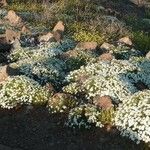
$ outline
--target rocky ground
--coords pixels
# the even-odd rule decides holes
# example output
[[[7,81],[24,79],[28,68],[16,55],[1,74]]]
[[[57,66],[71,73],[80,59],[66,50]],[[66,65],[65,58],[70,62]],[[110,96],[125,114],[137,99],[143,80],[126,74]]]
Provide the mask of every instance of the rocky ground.
[[[113,2],[109,1],[95,1],[92,7],[97,8],[105,16],[92,20],[84,16],[78,9],[76,10],[80,15],[75,18],[80,24],[67,21],[73,19],[67,15],[68,11],[63,17],[62,21],[55,19],[61,17],[61,13],[50,22],[50,28],[36,26],[29,18],[33,16],[32,12],[18,12],[13,10],[9,10],[10,8],[5,1],[0,2],[1,7],[0,12],[0,150],[47,150],[51,149],[58,150],[110,150],[149,150],[149,143],[145,144],[139,135],[135,137],[140,140],[140,144],[136,144],[136,142],[131,138],[121,136],[121,131],[118,127],[120,123],[114,121],[114,114],[118,114],[118,120],[131,120],[124,118],[119,118],[118,108],[123,109],[121,104],[128,99],[133,99],[136,93],[146,96],[142,99],[149,99],[150,80],[149,76],[150,62],[149,19],[144,20],[145,16],[143,4],[138,4],[134,0],[135,5],[129,1],[127,5],[123,2]],[[137,33],[141,30],[143,34],[138,39],[134,34],[134,38],[130,35],[131,31],[127,26]],[[143,26],[136,26],[134,18],[127,18],[133,14],[137,20],[142,20]],[[84,26],[80,25],[82,18],[89,20],[89,25]],[[145,104],[141,103],[146,113],[150,110],[149,103]],[[34,17],[39,21],[40,19],[36,15],[43,16],[35,12]],[[149,131],[149,122],[144,127],[146,131]],[[91,6],[87,6],[84,11],[88,11]],[[148,112],[146,118],[142,118],[145,122],[149,116]],[[100,114],[100,123],[96,113]],[[84,29],[91,25],[88,31]],[[100,27],[102,34],[94,30],[100,30]],[[88,128],[90,124],[90,129],[83,129],[82,127]],[[93,26],[97,26],[93,31]],[[126,22],[125,26],[122,22]],[[140,40],[141,44],[137,44]],[[93,120],[91,118],[96,116]],[[124,80],[120,79],[121,76]]]

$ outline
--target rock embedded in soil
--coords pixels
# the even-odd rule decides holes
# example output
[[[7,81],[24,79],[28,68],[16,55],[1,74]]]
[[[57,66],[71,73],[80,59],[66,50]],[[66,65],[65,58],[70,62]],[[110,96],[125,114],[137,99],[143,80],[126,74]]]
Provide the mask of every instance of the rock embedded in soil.
[[[29,28],[28,28],[24,25],[21,30],[21,33],[24,34],[31,34],[31,32]]]
[[[21,17],[18,16],[15,11],[11,10],[10,10],[7,15],[6,17],[5,15],[5,19],[9,21],[9,23],[13,25],[14,26],[23,26],[23,23]]]
[[[53,29],[53,32],[58,31],[64,32],[65,28],[64,23],[61,21],[59,21],[55,26]]]
[[[21,33],[16,31],[10,30],[12,29],[7,29],[6,32],[6,39],[7,43],[8,43],[12,44],[16,39],[20,39]]]
[[[5,0],[0,0],[0,7],[8,6],[7,5],[7,1]]]
[[[128,37],[124,37],[120,39],[119,38],[118,42],[126,45],[132,46],[133,44],[130,38]]]
[[[64,33],[65,29],[64,23],[61,21],[59,21],[55,26],[52,32],[53,32],[54,37],[56,41],[60,42],[63,38]]]
[[[0,69],[0,83],[4,82],[5,81],[6,81],[9,76],[13,76],[18,74],[18,70],[10,67],[9,65],[4,65],[6,66],[2,66]]]
[[[55,40],[54,35],[50,32],[46,34],[39,37],[39,42],[49,42],[47,41],[51,42],[55,42]]]
[[[102,48],[102,50],[107,52],[108,51],[109,51],[114,48],[114,45],[104,42],[100,47],[101,50]]]
[[[12,45],[12,50],[15,49],[13,50],[17,49],[20,49],[21,48],[21,44],[19,40],[20,39],[15,39],[15,40]]]
[[[100,54],[99,60],[102,61],[110,61],[115,57],[110,53],[105,53],[101,55]]]
[[[96,95],[98,96],[94,97],[93,102],[95,105],[105,110],[109,110],[110,109],[114,106],[112,102],[112,98],[111,100],[110,96],[102,96]]]
[[[61,31],[56,31],[54,32],[53,33],[54,38],[57,42],[61,42],[59,41],[63,40],[63,32]]]
[[[6,65],[1,68],[0,69],[0,83],[4,81],[8,78],[7,67],[7,65]]]
[[[98,46],[97,42],[81,42],[77,44],[76,48],[87,50],[96,50]]]
[[[146,58],[149,59],[150,59],[150,51],[146,54]]]

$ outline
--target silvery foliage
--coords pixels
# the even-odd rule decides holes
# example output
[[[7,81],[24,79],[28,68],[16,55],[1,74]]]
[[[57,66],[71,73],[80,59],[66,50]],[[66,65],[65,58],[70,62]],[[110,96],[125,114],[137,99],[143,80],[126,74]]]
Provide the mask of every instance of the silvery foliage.
[[[56,58],[49,58],[49,59],[37,61],[32,61],[32,59],[27,59],[24,61],[19,61],[16,63],[10,64],[13,66],[19,69],[20,73],[25,75],[31,78],[32,78],[36,79],[39,83],[43,84],[47,82],[52,82],[56,83],[64,79],[65,75],[65,72],[66,66],[64,62]]]
[[[112,51],[117,58],[121,59],[128,60],[132,57],[137,57],[141,55],[141,52],[140,51],[133,48],[131,48],[120,43],[118,43],[118,45],[112,49]]]
[[[12,77],[9,77],[8,80],[1,85],[0,86],[0,104],[2,108],[6,108],[9,109],[16,107],[17,105],[28,104],[41,104],[46,103],[49,97],[49,94],[47,90],[43,88],[35,81],[25,76],[16,76]]]
[[[0,9],[0,19],[3,19],[7,14],[7,10],[5,9]]]
[[[144,57],[134,57],[130,59],[130,62],[137,67],[137,71],[136,73],[128,74],[128,77],[132,83],[137,83],[139,81],[143,82],[144,84],[148,86],[149,89],[150,87],[150,60]]]
[[[4,34],[5,32],[5,26],[1,25],[0,26],[0,34]]]
[[[15,61],[25,59],[30,59],[28,58],[35,60],[43,59],[44,57],[44,59],[56,56],[62,54],[63,52],[73,48],[74,46],[74,42],[71,41],[73,40],[67,39],[61,42],[62,43],[56,42],[48,42],[40,45],[34,48],[32,47],[26,48],[22,48],[13,50],[9,56],[9,58],[11,61]]]
[[[141,142],[139,141],[145,141],[143,142],[149,143],[150,141],[150,90],[146,90],[142,92],[138,92],[133,95],[128,97],[124,99],[122,104],[119,105],[118,110],[116,114],[115,120],[115,124],[121,132],[121,135],[129,137],[132,140],[137,142],[137,144]]]
[[[63,43],[62,44],[54,42],[52,43],[45,43],[44,45],[40,45],[40,46],[34,49],[28,48],[15,49],[10,55],[9,57],[11,61],[16,61],[16,62],[12,64],[14,66],[19,69],[21,73],[32,78],[36,78],[37,81],[41,83],[45,83],[50,81],[58,83],[61,79],[62,81],[65,76],[66,65],[63,61],[56,58],[54,57],[61,54],[65,51],[73,46],[73,43],[71,43],[71,40],[65,40],[61,42]]]
[[[101,111],[94,106],[95,105],[86,104],[85,105],[81,105],[72,109],[69,113],[67,123],[66,121],[66,125],[70,127],[75,129],[76,128],[82,129],[83,128],[88,129],[92,127],[92,126],[103,127],[103,125],[101,121],[100,122]]]
[[[115,59],[110,62],[103,62],[103,61],[85,66],[86,67],[82,66],[79,70],[76,70],[70,73],[66,78],[66,79],[69,83],[70,84],[65,87],[64,86],[64,91],[72,94],[85,93],[86,93],[86,98],[89,99],[95,97],[97,94],[102,96],[107,95],[111,96],[112,99],[117,103],[119,103],[125,97],[131,95],[137,91],[136,87],[132,84],[127,76],[127,74],[136,70],[136,67],[127,61],[123,60],[115,60]]]

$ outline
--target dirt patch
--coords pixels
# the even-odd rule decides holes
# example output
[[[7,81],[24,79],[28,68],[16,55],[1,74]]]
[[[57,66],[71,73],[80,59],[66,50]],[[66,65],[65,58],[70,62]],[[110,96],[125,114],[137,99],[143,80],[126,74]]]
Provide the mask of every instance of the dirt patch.
[[[121,137],[118,132],[111,131],[107,132],[106,129],[100,129],[94,128],[90,130],[78,131],[74,131],[64,126],[64,122],[67,116],[58,114],[53,115],[49,114],[45,108],[40,108],[32,109],[29,113],[25,113],[25,108],[13,111],[0,110],[0,143],[8,146],[14,148],[20,148],[23,150],[51,150],[49,149],[56,150],[99,150],[97,149],[104,150],[128,150],[126,149],[135,150],[142,150],[139,145],[137,145],[130,141],[126,139]]]

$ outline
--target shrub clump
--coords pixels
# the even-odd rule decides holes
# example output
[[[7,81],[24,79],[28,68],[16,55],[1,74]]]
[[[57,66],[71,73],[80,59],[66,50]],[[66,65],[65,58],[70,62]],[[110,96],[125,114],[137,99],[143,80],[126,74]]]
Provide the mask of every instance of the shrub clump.
[[[9,77],[7,81],[3,84],[0,87],[0,103],[2,108],[5,108],[10,109],[15,107],[19,105],[26,104],[32,104],[39,105],[44,104],[47,102],[50,95],[47,90],[41,87],[38,83],[31,79],[25,76],[15,76],[13,77]]]
[[[75,50],[71,50],[67,52],[66,51],[66,55],[68,55],[68,56],[65,60],[67,67],[69,71],[75,70],[80,68],[81,66],[86,65],[89,63],[96,62],[96,54],[92,52],[81,49],[73,49]]]
[[[119,44],[114,48],[112,50],[114,54],[117,59],[121,59],[128,60],[132,57],[136,57],[141,55],[141,52],[140,51],[133,48],[131,48],[122,44]]]
[[[65,88],[64,86],[64,91],[69,93],[72,94],[85,93],[85,98],[90,99],[96,96],[96,95],[105,96],[103,95],[108,95],[112,98],[114,102],[118,103],[123,100],[122,99],[123,97],[131,95],[137,91],[136,87],[130,82],[129,78],[126,77],[126,73],[127,74],[135,70],[136,68],[131,64],[127,61],[122,61],[114,60],[110,63],[106,62],[100,62],[93,64],[89,64],[86,66],[72,72],[68,75],[66,79],[69,83]]]
[[[52,96],[48,102],[48,107],[50,112],[53,113],[58,113],[67,112],[71,109],[78,105],[78,102],[76,98],[69,94],[59,93],[55,94],[53,97]]]
[[[83,129],[88,129],[92,127],[93,126],[100,127],[100,128],[104,126],[104,124],[111,123],[113,120],[114,111],[112,110],[103,110],[99,109],[95,106],[90,104],[83,104],[85,105],[81,105],[77,107],[76,107],[70,111],[68,118],[68,122],[67,120],[66,125],[74,129],[76,128]]]
[[[24,74],[29,77],[33,78],[39,82],[39,83],[44,84],[48,82],[53,82],[55,84],[59,83],[59,81],[63,80],[63,79],[65,76],[65,72],[66,66],[64,62],[58,59],[54,58],[49,58],[48,60],[44,60],[39,62],[33,62],[31,61],[24,63],[17,64],[18,67],[21,73]]]
[[[118,128],[121,132],[121,135],[129,137],[132,140],[137,142],[138,143],[141,141],[143,141],[147,143],[150,142],[150,90],[146,90],[146,91],[136,93],[128,98],[125,98],[122,104],[121,103],[116,114],[115,121],[116,126],[118,126]]]
[[[51,43],[49,42],[42,45],[42,44],[35,48],[29,47],[31,48],[21,48],[13,50],[9,56],[10,61],[15,61],[27,59],[32,59],[32,61],[42,60],[43,59],[47,59],[53,57],[54,57],[61,54],[65,51],[69,50],[75,47],[75,43],[71,40],[70,39],[66,39],[62,41],[61,44],[58,42],[53,42]],[[27,43],[26,41],[25,39],[25,43]]]

